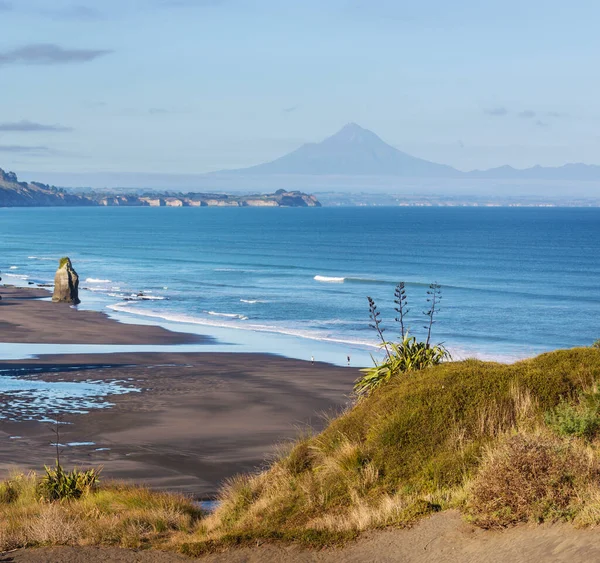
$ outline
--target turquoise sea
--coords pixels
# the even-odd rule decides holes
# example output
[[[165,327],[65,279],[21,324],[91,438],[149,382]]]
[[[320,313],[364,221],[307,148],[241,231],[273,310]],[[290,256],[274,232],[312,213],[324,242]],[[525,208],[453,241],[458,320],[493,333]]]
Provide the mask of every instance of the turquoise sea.
[[[372,296],[378,304],[391,339],[398,331],[393,305],[394,286],[400,279],[407,283],[410,328],[417,335],[424,333],[427,285],[435,280],[443,286],[442,309],[434,329],[434,341],[444,341],[456,358],[475,356],[508,361],[556,348],[589,345],[600,336],[600,209],[548,208],[392,208],[66,208],[0,209],[0,268],[5,283],[50,283],[60,257],[68,254],[80,276],[82,307],[103,310],[126,322],[148,322],[213,336],[224,349],[272,352],[345,364],[348,353],[355,365],[368,364],[370,353],[377,353],[375,334],[370,330],[366,296]],[[65,351],[65,347],[44,347],[44,351]]]

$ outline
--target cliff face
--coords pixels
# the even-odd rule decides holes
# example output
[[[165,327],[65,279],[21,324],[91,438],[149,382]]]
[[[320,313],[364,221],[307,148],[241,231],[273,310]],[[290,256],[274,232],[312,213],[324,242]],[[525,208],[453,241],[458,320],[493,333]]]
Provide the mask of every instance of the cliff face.
[[[66,192],[64,189],[35,182],[19,182],[16,174],[0,169],[0,207],[36,207],[59,206],[101,206],[200,207],[212,206],[225,207],[320,207],[321,205],[315,196],[296,191],[279,190],[272,194],[255,194],[244,196],[208,193],[189,193],[184,195],[168,193],[157,193],[138,195],[107,191],[76,194]]]
[[[96,203],[86,198],[80,196],[67,193],[63,190],[50,186],[35,182],[29,183],[23,182],[19,182],[17,177],[14,173],[5,171],[0,168],[0,207],[22,207],[45,206],[85,206],[96,205]]]

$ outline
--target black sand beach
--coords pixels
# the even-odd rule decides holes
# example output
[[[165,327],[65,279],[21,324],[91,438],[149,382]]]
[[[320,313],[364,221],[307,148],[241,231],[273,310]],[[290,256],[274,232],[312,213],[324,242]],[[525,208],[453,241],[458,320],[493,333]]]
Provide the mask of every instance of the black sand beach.
[[[63,448],[62,461],[68,465],[89,466],[104,465],[104,478],[144,483],[156,488],[181,491],[205,498],[213,496],[225,478],[258,468],[275,452],[278,444],[294,437],[308,425],[319,430],[325,423],[323,415],[338,412],[346,406],[358,370],[261,354],[173,353],[119,353],[63,356],[45,356],[32,360],[0,361],[0,370],[12,370],[30,367],[43,369],[25,377],[54,381],[115,381],[142,391],[110,396],[111,408],[64,416],[60,443],[89,442],[93,444]],[[64,305],[28,299],[40,290],[3,288],[0,306],[0,342],[158,344],[185,343],[190,335],[175,333],[156,327],[121,324],[100,313],[82,312]],[[0,478],[5,478],[12,470],[39,470],[54,459],[52,424],[43,422],[0,420]]]

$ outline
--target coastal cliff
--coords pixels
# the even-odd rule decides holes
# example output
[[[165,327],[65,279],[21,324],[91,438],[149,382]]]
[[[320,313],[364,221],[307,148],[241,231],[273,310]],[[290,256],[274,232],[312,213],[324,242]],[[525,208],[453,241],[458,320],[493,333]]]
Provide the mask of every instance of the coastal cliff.
[[[157,207],[321,207],[321,204],[314,195],[309,195],[299,191],[288,191],[281,189],[274,193],[266,194],[235,195],[206,193],[173,194],[169,192],[162,192],[138,194],[126,193],[122,190],[116,191],[69,192],[65,189],[36,182],[20,182],[14,172],[6,172],[0,168],[0,207],[41,207],[64,206],[132,206]]]
[[[0,207],[28,207],[51,206],[90,206],[96,204],[87,198],[81,196],[68,193],[63,189],[36,182],[20,182],[14,172],[6,172],[0,168]]]

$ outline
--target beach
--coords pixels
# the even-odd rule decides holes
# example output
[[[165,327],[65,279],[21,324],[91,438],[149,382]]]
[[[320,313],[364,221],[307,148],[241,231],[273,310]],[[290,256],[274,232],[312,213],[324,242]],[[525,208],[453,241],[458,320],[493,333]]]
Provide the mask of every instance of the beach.
[[[60,415],[61,462],[68,466],[103,466],[103,478],[129,481],[162,489],[179,491],[204,499],[212,498],[226,479],[238,473],[253,471],[264,465],[284,442],[294,438],[309,427],[318,430],[324,426],[327,415],[338,413],[348,404],[353,382],[359,374],[357,369],[289,359],[275,355],[222,353],[138,353],[48,355],[26,360],[0,361],[0,372],[6,376],[35,381],[119,386],[119,393],[110,394],[100,408],[91,407],[85,414],[68,413]],[[9,288],[0,288],[0,342],[107,344],[183,344],[210,340],[151,326],[120,323],[99,312],[78,310],[67,305],[35,299],[48,296],[47,291],[31,288]],[[5,478],[14,470],[39,470],[55,461],[53,412],[43,413],[45,407],[22,398],[14,404],[16,395],[0,394],[5,418],[0,421],[0,478]],[[38,420],[22,420],[33,416]]]

